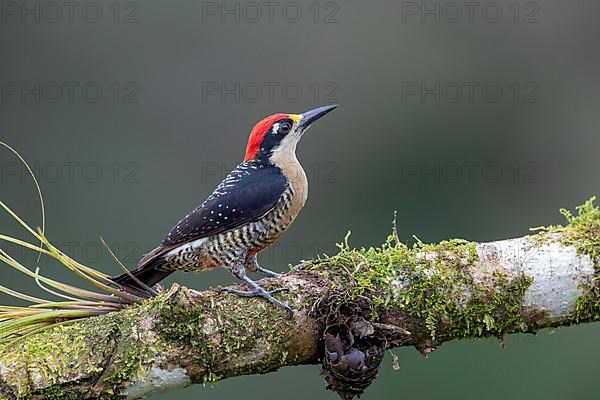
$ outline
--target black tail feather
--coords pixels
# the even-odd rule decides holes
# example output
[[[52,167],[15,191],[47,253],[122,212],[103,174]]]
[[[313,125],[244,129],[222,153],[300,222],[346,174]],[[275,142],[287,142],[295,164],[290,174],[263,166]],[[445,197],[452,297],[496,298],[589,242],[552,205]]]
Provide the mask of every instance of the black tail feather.
[[[159,269],[159,268],[162,263],[162,257],[156,257],[156,258],[145,264],[129,272],[133,275],[147,286],[152,287],[170,275],[173,271],[167,271]],[[145,291],[136,280],[126,273],[125,273],[118,276],[109,278],[114,282],[122,286],[140,291]]]

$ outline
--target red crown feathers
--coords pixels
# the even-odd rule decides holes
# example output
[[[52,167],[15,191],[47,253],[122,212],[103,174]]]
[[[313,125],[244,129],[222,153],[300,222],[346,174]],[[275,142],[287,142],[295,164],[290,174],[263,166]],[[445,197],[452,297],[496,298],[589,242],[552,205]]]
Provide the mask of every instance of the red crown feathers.
[[[278,113],[265,118],[257,123],[252,130],[249,137],[244,160],[245,161],[251,160],[255,158],[259,152],[260,146],[265,136],[270,129],[273,124],[278,120],[288,117],[288,114]]]

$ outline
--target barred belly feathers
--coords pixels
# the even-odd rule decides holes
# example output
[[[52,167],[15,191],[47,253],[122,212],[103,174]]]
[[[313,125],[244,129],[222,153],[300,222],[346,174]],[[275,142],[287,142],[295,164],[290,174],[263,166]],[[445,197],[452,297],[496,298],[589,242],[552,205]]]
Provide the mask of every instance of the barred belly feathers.
[[[267,292],[246,275],[247,271],[273,277],[281,276],[260,266],[257,261],[257,254],[280,238],[290,226],[304,206],[308,195],[308,184],[306,175],[295,154],[297,143],[312,123],[337,107],[333,105],[316,108],[302,114],[275,114],[260,121],[251,131],[244,160],[228,174],[208,198],[179,221],[169,232],[160,245],[142,257],[136,269],[112,279],[116,285],[135,290],[154,286],[174,271],[192,272],[203,271],[220,266],[228,269],[248,287],[247,291],[228,288],[222,290],[246,297],[261,297],[291,313],[291,309],[286,304],[275,298],[273,294],[284,289]]]

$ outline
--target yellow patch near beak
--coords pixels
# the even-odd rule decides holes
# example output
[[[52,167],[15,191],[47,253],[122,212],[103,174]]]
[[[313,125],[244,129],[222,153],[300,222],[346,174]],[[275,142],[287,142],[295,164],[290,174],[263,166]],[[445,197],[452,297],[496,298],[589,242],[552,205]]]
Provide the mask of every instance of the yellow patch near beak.
[[[302,119],[302,115],[294,114],[289,114],[288,117],[294,121],[296,123],[297,123]]]

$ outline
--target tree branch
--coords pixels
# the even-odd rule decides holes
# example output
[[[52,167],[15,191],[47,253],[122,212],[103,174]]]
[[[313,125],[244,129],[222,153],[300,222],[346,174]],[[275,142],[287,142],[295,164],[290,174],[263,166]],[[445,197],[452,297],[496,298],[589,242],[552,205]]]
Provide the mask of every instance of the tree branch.
[[[62,325],[9,346],[0,347],[0,399],[53,398],[135,399],[155,392],[242,375],[270,372],[284,366],[322,363],[329,386],[347,399],[361,392],[375,376],[385,349],[410,344],[426,355],[445,341],[469,337],[496,336],[517,332],[532,332],[541,328],[592,321],[600,319],[600,297],[598,263],[600,251],[600,220],[597,209],[590,205],[564,227],[558,226],[532,236],[481,244],[457,240],[428,245],[420,243],[411,248],[399,242],[394,234],[381,248],[354,250],[342,245],[338,255],[307,263],[306,268],[292,271],[279,280],[265,279],[259,283],[268,288],[284,286],[290,290],[278,296],[292,306],[295,315],[289,320],[286,313],[259,299],[249,299],[213,290],[198,293],[175,284],[167,293],[125,310]]]

